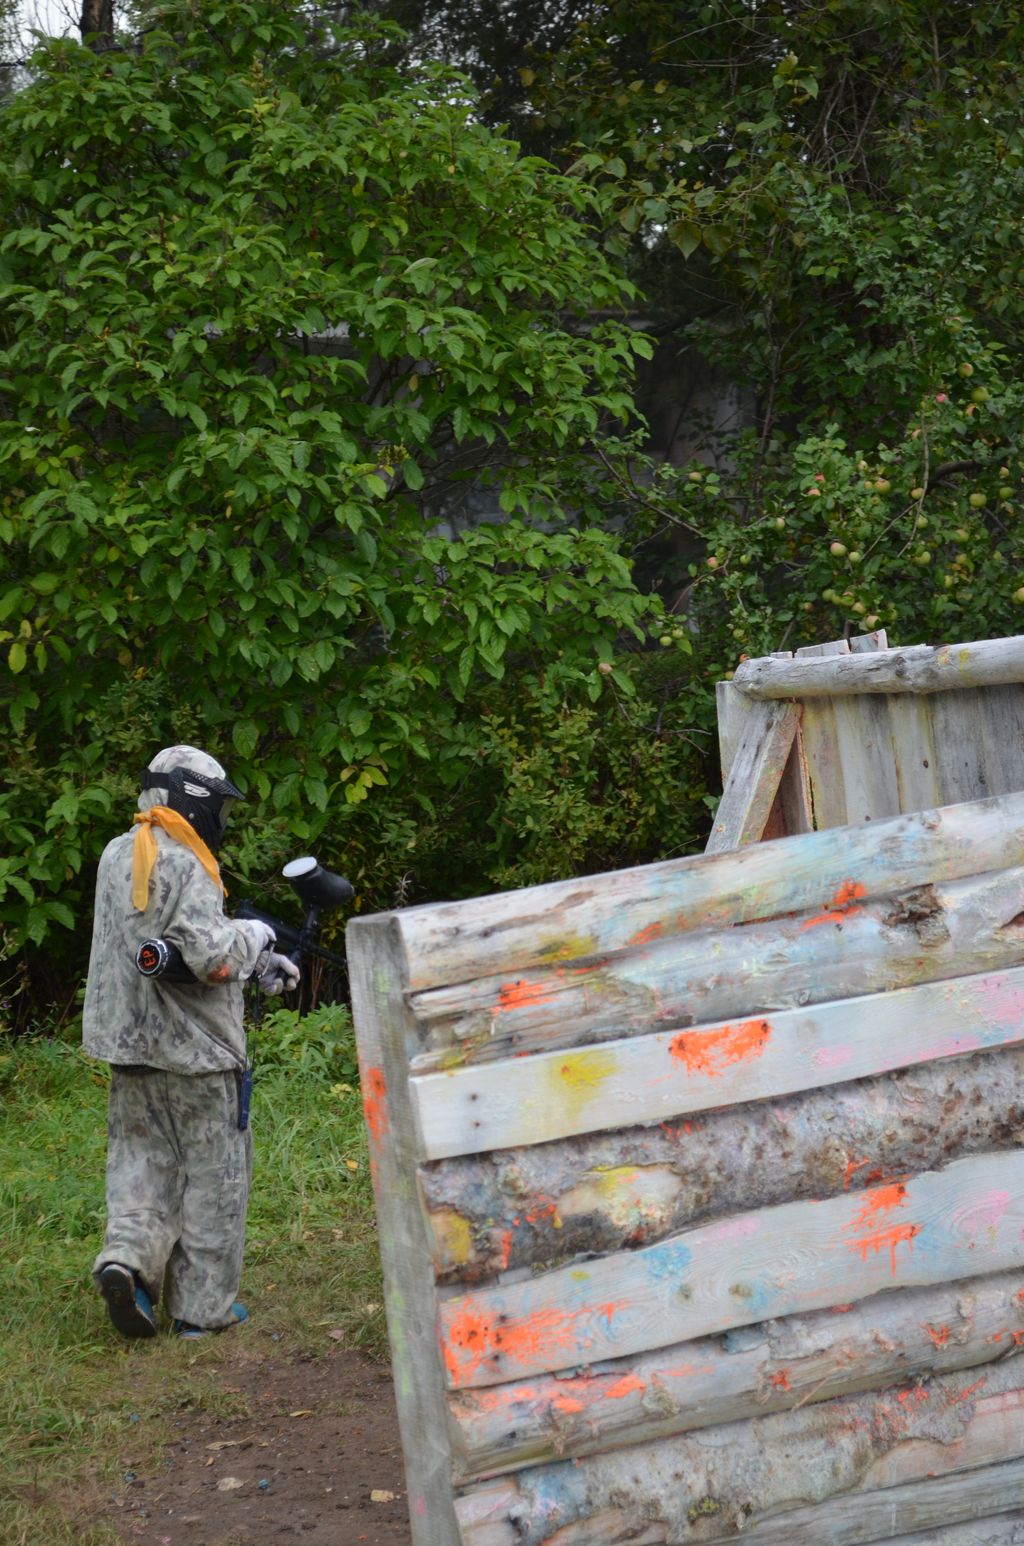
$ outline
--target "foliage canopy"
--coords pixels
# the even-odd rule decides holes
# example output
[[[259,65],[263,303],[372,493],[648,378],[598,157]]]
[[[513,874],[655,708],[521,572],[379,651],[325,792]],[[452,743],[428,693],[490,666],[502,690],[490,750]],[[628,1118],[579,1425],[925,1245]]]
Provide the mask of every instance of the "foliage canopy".
[[[700,628],[699,660],[715,670],[732,665],[738,648],[755,653],[862,629],[873,616],[902,643],[1015,632],[1024,598],[1024,547],[1020,534],[1022,417],[1024,138],[1019,111],[1024,55],[1024,7],[938,6],[931,0],[834,0],[813,7],[787,0],[712,0],[687,8],[657,0],[516,0],[483,14],[440,0],[394,0],[384,8],[414,30],[419,48],[437,48],[474,70],[493,121],[508,120],[529,147],[588,177],[603,197],[606,249],[618,255],[646,296],[662,343],[653,378],[691,350],[745,395],[745,421],[724,435],[691,422],[687,438],[697,455],[680,480],[661,468],[644,536],[663,530],[646,570]]]
[[[137,50],[95,54],[71,42],[53,42],[35,62],[37,79],[0,117],[0,357],[0,537],[7,553],[0,605],[9,742],[0,910],[14,945],[88,916],[91,862],[110,833],[128,822],[139,769],[161,743],[194,739],[223,757],[257,799],[250,841],[228,854],[236,866],[264,870],[298,840],[349,870],[368,904],[389,903],[400,876],[425,864],[436,888],[478,886],[508,863],[497,798],[539,726],[575,713],[592,756],[582,787],[607,779],[607,750],[596,746],[595,718],[633,690],[615,655],[622,629],[642,637],[655,603],[637,592],[618,540],[577,509],[570,519],[563,491],[600,424],[629,414],[631,364],[647,343],[620,319],[632,291],[594,243],[593,194],[481,124],[467,82],[441,67],[392,69],[393,34],[375,23],[340,32],[315,64],[297,6],[263,0],[191,0],[165,8]],[[466,490],[498,479],[505,522],[467,527]],[[516,827],[518,859],[540,838]],[[468,851],[452,857],[453,823]]]

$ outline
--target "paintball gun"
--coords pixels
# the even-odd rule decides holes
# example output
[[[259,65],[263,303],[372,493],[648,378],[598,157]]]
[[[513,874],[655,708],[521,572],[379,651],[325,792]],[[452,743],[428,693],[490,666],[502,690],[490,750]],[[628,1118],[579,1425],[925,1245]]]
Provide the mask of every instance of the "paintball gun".
[[[322,913],[344,906],[354,896],[353,888],[347,879],[322,867],[313,856],[304,856],[291,861],[283,867],[282,875],[290,884],[307,911],[300,927],[285,923],[247,901],[239,904],[235,915],[240,919],[262,921],[274,930],[278,950],[298,964],[302,956],[312,956],[335,965],[345,965],[343,956],[320,946],[319,939]],[[186,965],[177,946],[167,939],[151,938],[143,941],[136,952],[135,963],[141,975],[152,978],[163,977],[170,983],[193,983],[198,980]]]

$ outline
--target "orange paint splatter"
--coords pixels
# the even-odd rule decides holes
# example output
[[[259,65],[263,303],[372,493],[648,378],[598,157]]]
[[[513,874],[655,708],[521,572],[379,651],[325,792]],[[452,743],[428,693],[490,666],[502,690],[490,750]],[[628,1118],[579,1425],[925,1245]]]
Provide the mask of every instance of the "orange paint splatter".
[[[674,1037],[668,1046],[672,1057],[684,1063],[688,1073],[718,1076],[728,1066],[742,1062],[752,1062],[761,1057],[770,1039],[771,1025],[765,1018],[747,1020],[735,1025],[726,1025],[717,1030],[707,1031],[685,1031]]]
[[[896,1247],[901,1243],[909,1243],[922,1231],[919,1224],[895,1225],[863,1238],[849,1243],[850,1248],[860,1252],[862,1261],[866,1261],[868,1252],[872,1250],[878,1255],[883,1249],[889,1249],[891,1258],[892,1276],[896,1276]]]
[[[448,1343],[442,1349],[446,1368],[453,1383],[470,1383],[483,1361],[490,1355],[494,1321],[493,1316],[466,1308],[455,1317],[450,1327]]]
[[[1024,1346],[1024,1330],[1017,1330],[1010,1333],[1016,1347]]]
[[[505,1270],[508,1266],[511,1255],[513,1240],[513,1229],[506,1229],[499,1235],[498,1252],[498,1258],[499,1270]]]
[[[866,1261],[869,1250],[877,1254],[888,1248],[891,1257],[892,1275],[896,1275],[896,1248],[901,1243],[910,1243],[923,1227],[916,1224],[889,1224],[885,1221],[895,1208],[903,1206],[906,1200],[906,1186],[900,1182],[890,1183],[862,1193],[859,1211],[846,1229],[862,1231],[858,1237],[848,1242],[849,1248],[860,1253],[862,1261]]]
[[[937,1349],[944,1347],[949,1342],[950,1332],[950,1328],[944,1325],[938,1328],[935,1328],[929,1324],[925,1323],[924,1328]]]
[[[565,1395],[558,1395],[553,1397],[550,1404],[553,1410],[562,1415],[577,1415],[585,1410],[585,1403],[575,1398]]]
[[[853,1228],[862,1226],[870,1230],[884,1216],[896,1208],[904,1204],[906,1197],[906,1186],[899,1182],[893,1182],[863,1193],[860,1210],[849,1227]]]
[[[863,1158],[858,1160],[851,1160],[847,1163],[845,1175],[844,1190],[849,1190],[852,1179],[856,1171],[871,1163],[869,1158]]]
[[[659,938],[664,932],[664,922],[656,921],[637,932],[627,940],[627,946],[641,946]]]
[[[601,1392],[602,1397],[615,1400],[622,1399],[630,1394],[642,1392],[646,1389],[645,1383],[640,1377],[634,1374],[626,1374],[620,1378]]]
[[[786,1392],[791,1392],[791,1386],[787,1370],[780,1370],[769,1376],[769,1383],[776,1388]]]
[[[848,1304],[842,1304],[831,1307],[830,1313],[839,1314],[849,1313],[854,1309],[854,1305],[852,1303]]]
[[[370,1067],[365,1070],[363,1078],[363,1109],[367,1127],[375,1143],[379,1143],[389,1129],[389,1117],[387,1101],[387,1087],[383,1070],[379,1067]]]
[[[921,1385],[897,1392],[897,1399],[904,1408],[908,1405],[919,1406],[928,1401],[929,1397],[928,1393]]]
[[[987,1384],[987,1375],[978,1379],[975,1383],[958,1393],[946,1392],[947,1405],[952,1406],[967,1400]]]
[[[451,1313],[445,1336],[442,1311],[442,1355],[452,1385],[457,1388],[472,1384],[483,1364],[502,1359],[510,1377],[514,1377],[516,1365],[549,1364],[552,1356],[564,1356],[566,1362],[579,1361],[581,1353],[580,1325],[602,1320],[608,1322],[630,1304],[627,1299],[572,1312],[551,1308],[537,1311],[520,1321],[512,1321],[503,1316],[466,1306]]]
[[[524,1214],[527,1223],[532,1224],[549,1218],[554,1219],[557,1213],[557,1204],[553,1201],[545,1201],[539,1206]]]
[[[498,1012],[506,1012],[514,1010],[539,1006],[552,1001],[556,996],[544,982],[519,981],[501,984],[499,991]]]
[[[866,894],[866,887],[860,882],[848,880],[841,883],[833,897],[827,903],[823,912],[803,922],[800,929],[807,930],[827,923],[840,923],[847,917],[864,909],[858,903]]]
[[[225,982],[231,977],[231,966],[226,963],[213,969],[208,973],[206,981],[211,985],[217,985]]]

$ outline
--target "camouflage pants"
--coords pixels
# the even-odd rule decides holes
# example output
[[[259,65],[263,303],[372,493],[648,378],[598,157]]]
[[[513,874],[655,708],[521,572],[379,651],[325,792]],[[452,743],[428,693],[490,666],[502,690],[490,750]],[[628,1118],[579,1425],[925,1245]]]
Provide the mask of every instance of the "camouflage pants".
[[[103,1247],[93,1269],[94,1281],[105,1264],[116,1261],[135,1270],[155,1305],[163,1288],[165,1313],[176,1319],[211,1329],[229,1324],[241,1277],[245,1223],[252,1164],[250,1131],[239,1132],[236,1079],[232,1072],[185,1075],[147,1068],[113,1067],[109,1099],[107,1177],[107,1224]]]

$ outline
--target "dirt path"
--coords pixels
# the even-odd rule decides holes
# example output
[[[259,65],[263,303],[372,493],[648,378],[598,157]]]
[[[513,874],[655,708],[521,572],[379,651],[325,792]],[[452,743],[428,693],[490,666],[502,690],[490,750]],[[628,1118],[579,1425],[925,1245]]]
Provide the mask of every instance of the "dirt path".
[[[156,1462],[133,1467],[128,1445],[122,1484],[93,1518],[113,1523],[131,1546],[299,1546],[410,1546],[403,1473],[390,1373],[358,1352],[340,1348],[323,1358],[305,1360],[267,1352],[267,1343],[239,1337],[223,1372],[224,1388],[244,1417],[217,1417],[199,1410],[179,1413],[170,1419],[175,1437]]]

